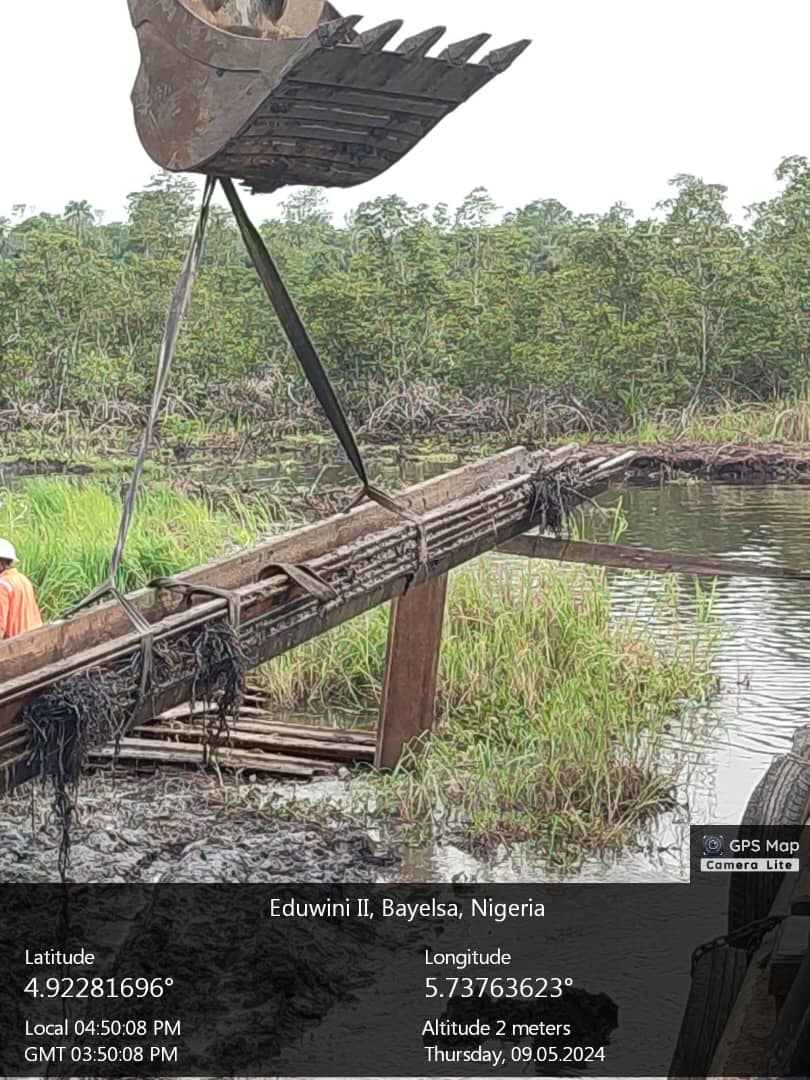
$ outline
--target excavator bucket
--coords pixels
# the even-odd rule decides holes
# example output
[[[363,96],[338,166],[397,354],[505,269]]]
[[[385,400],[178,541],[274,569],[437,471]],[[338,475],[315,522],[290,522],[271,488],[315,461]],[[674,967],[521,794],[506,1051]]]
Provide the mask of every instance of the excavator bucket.
[[[409,38],[391,50],[385,48],[403,26],[399,19],[360,33],[355,28],[361,17],[343,18],[327,0],[127,0],[140,45],[141,64],[132,96],[138,133],[148,153],[163,169],[239,179],[258,192],[270,192],[286,185],[350,187],[374,178],[399,160],[446,116],[512,63],[530,43],[524,40],[491,53],[478,63],[471,59],[490,37],[486,33],[448,46],[436,57],[426,55],[445,33],[439,26]]]

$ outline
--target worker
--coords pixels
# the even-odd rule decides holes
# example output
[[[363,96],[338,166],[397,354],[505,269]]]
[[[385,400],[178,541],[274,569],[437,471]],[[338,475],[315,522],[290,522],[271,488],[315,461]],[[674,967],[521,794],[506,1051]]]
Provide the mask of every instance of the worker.
[[[0,538],[0,640],[8,639],[27,632],[43,625],[32,582],[13,566],[17,561],[17,555],[14,547],[8,540]]]

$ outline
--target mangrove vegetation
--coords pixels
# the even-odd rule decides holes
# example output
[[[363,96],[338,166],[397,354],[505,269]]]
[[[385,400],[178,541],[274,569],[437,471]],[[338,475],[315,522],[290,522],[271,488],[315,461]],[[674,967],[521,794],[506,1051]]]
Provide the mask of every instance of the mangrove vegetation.
[[[723,185],[684,174],[671,179],[669,195],[645,218],[618,204],[605,214],[577,215],[549,197],[504,214],[484,189],[475,189],[459,208],[412,206],[395,196],[363,202],[342,224],[332,220],[318,191],[296,191],[261,229],[339,389],[365,437],[458,439],[472,433],[543,440],[574,432],[633,433],[649,438],[708,430],[720,439],[739,434],[802,440],[808,435],[808,343],[810,339],[810,161],[792,156],[777,166],[782,190],[771,200],[752,206],[742,224],[728,216]],[[126,220],[108,223],[85,201],[72,201],[61,216],[37,213],[22,204],[0,224],[0,423],[7,453],[23,429],[70,422],[79,428],[136,427],[146,402],[169,297],[195,214],[196,189],[187,179],[162,175],[129,198]],[[182,446],[209,424],[246,428],[245,452],[255,446],[249,424],[272,420],[273,437],[324,432],[324,424],[270,312],[226,210],[214,208],[202,273],[169,388],[162,434]]]

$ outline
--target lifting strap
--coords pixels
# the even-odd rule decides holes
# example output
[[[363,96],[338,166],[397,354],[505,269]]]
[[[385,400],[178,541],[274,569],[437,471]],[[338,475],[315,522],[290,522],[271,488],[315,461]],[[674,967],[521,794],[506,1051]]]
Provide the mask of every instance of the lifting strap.
[[[324,367],[261,235],[248,216],[231,178],[220,178],[220,182],[230,205],[244,242],[261,282],[303,371],[362,486],[361,493],[348,505],[347,510],[351,509],[367,497],[385,509],[412,522],[416,526],[419,548],[419,563],[413,581],[429,560],[425,528],[421,518],[383,491],[370,483],[367,471],[349,423]]]
[[[188,607],[195,595],[225,599],[228,605],[228,615],[231,626],[238,633],[241,622],[241,598],[236,590],[183,580],[171,576],[157,578],[149,582],[149,587],[176,591],[184,595]],[[322,604],[338,599],[338,595],[335,589],[316,572],[304,564],[274,563],[264,567],[258,576],[258,580],[262,581],[274,576],[285,576]]]
[[[105,580],[67,612],[66,618],[106,596],[111,596],[119,603],[140,636],[141,656],[141,675],[137,708],[148,694],[153,672],[153,631],[151,625],[117,586],[116,580],[131,524],[141,478],[151,444],[154,430],[176,350],[179,334],[199,266],[211,200],[216,182],[207,177],[198,221],[170,305],[160,350],[146,425],[123,507],[116,541]]]
[[[425,525],[421,518],[371,483],[352,430],[321,361],[258,230],[250,220],[231,180],[220,179],[251,260],[307,379],[361,483],[362,491],[347,507],[347,511],[367,498],[415,524],[418,541],[418,564],[409,586],[427,569],[428,553]],[[66,618],[109,595],[117,601],[139,634],[142,660],[138,707],[149,692],[153,671],[153,627],[117,586],[117,578],[134,512],[139,487],[176,349],[177,341],[199,267],[212,196],[217,180],[209,176],[206,180],[198,221],[171,301],[160,350],[145,429],[120,518],[118,533],[105,580],[67,612]],[[274,563],[263,571],[263,577],[278,570],[323,604],[337,598],[334,588],[308,567]],[[190,601],[194,593],[226,598],[231,625],[238,631],[241,614],[240,600],[234,591],[206,585],[195,585],[164,577],[152,583],[155,587],[182,590]]]
[[[229,202],[247,250],[267,295],[301,366],[319,402],[365,490],[370,486],[366,469],[352,431],[328,376],[261,236],[249,218],[232,181],[221,178],[220,183]]]

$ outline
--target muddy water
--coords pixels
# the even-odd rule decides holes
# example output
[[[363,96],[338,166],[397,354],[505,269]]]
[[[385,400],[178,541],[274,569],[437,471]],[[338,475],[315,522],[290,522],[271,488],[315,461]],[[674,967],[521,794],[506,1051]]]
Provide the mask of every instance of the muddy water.
[[[746,578],[701,581],[706,590],[713,589],[712,611],[723,631],[713,651],[712,663],[720,688],[708,706],[693,712],[669,734],[670,752],[687,762],[677,810],[660,818],[634,849],[609,866],[594,862],[581,870],[584,879],[641,880],[687,876],[687,845],[689,824],[738,822],[752,790],[774,755],[786,751],[795,728],[810,722],[810,583]],[[605,494],[599,501],[606,510],[620,507],[627,524],[621,543],[797,567],[810,566],[810,489],[787,486],[730,486],[688,483]],[[694,598],[694,579],[678,576],[679,597],[677,618],[661,615],[660,592],[672,586],[672,579],[608,571],[614,613],[652,624],[664,644],[671,633],[694,634],[698,615]],[[491,869],[501,876],[539,871],[529,857],[514,856]],[[610,539],[611,522],[592,511],[586,515],[585,532],[595,539]]]
[[[786,750],[796,727],[810,722],[810,583],[749,578],[717,580],[712,608],[723,624],[724,634],[715,652],[714,667],[721,681],[721,690],[709,710],[721,726],[710,740],[713,750],[700,756],[704,768],[692,794],[692,806],[727,824],[738,818],[751,790],[773,755]],[[740,486],[683,485],[656,490],[639,489],[603,498],[602,503],[615,503],[620,497],[628,525],[623,542],[693,553],[745,559],[766,565],[810,567],[810,489],[785,486]],[[613,605],[617,611],[644,613],[650,606],[650,579],[612,574]],[[694,608],[687,602],[681,606],[681,622],[686,630],[694,619]]]
[[[686,782],[680,794],[682,810],[661,820],[648,840],[652,846],[671,849],[654,857],[627,856],[634,876],[643,875],[651,863],[666,871],[684,872],[685,829],[689,824],[737,822],[753,789],[774,756],[788,749],[795,728],[810,722],[810,583],[735,577],[714,583],[713,613],[721,621],[722,635],[714,650],[712,664],[721,685],[709,706],[689,718],[690,734],[676,729],[671,734],[671,751],[687,761]],[[637,488],[604,496],[600,502],[609,508],[620,502],[628,525],[621,542],[691,553],[745,559],[767,565],[810,567],[810,490],[793,486],[729,486],[689,483],[657,489]],[[674,627],[655,615],[655,597],[666,585],[666,578],[610,573],[614,612],[630,614],[652,623],[665,635],[674,631],[687,634],[694,629],[696,617],[692,579],[678,577],[682,598]],[[592,515],[590,533],[604,538],[608,525]]]
[[[686,765],[676,810],[661,817],[640,839],[635,848],[610,864],[595,861],[587,864],[576,875],[585,880],[683,879],[688,876],[687,847],[689,824],[737,822],[754,787],[774,755],[786,751],[795,728],[810,722],[810,583],[743,578],[703,580],[703,589],[713,593],[712,612],[723,628],[711,658],[720,686],[709,705],[693,711],[669,735],[669,751]],[[589,510],[581,523],[586,537],[609,541],[617,506],[627,523],[621,543],[797,567],[810,566],[810,488],[790,485],[735,486],[687,482],[663,487],[637,487],[605,494],[598,502],[607,514]],[[664,647],[673,634],[694,635],[697,624],[694,578],[670,578],[608,571],[615,617],[630,616],[653,627]],[[536,855],[521,848],[484,861],[445,844],[410,853],[404,873],[410,880],[447,880],[455,876],[488,881],[532,880],[549,877]],[[381,479],[391,485],[419,480],[448,469],[447,463],[407,463],[381,471]],[[664,615],[660,594],[676,585],[679,591],[677,616]]]

